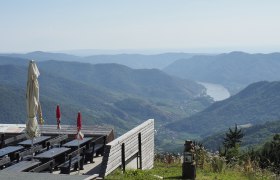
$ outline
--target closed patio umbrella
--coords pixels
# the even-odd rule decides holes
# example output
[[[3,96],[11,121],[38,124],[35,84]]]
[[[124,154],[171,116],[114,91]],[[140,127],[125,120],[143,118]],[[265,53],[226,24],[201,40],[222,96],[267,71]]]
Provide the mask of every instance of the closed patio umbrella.
[[[56,110],[57,126],[57,129],[61,129],[60,122],[61,117],[60,108],[58,104]]]
[[[76,139],[81,140],[83,140],[84,135],[83,134],[81,131],[82,125],[82,119],[81,114],[82,113],[78,112],[77,121],[77,130]]]
[[[42,125],[44,124],[44,120],[42,115],[42,111],[40,102],[39,101],[38,110],[39,124]]]
[[[28,70],[27,89],[26,93],[27,111],[27,117],[26,130],[26,134],[28,137],[28,138],[32,139],[35,137],[41,136],[40,135],[40,133],[37,120],[37,114],[39,106],[39,88],[38,77],[40,74],[35,62],[33,60],[31,61],[30,61]]]
[[[38,77],[40,74],[35,62],[32,59],[29,64],[28,72],[27,87],[26,95],[27,109],[27,119],[25,132],[27,136],[32,142],[32,147],[34,138],[40,136],[40,132],[37,120],[37,114],[39,109],[39,116],[41,117],[40,105],[39,98],[39,88]]]
[[[82,141],[84,136],[82,132],[81,133],[82,123],[82,119],[81,114],[82,113],[78,112],[77,121],[77,131],[76,138],[78,141],[78,155],[79,153],[78,160],[78,167],[79,171],[78,169],[78,175],[80,171],[80,160],[79,156],[80,158],[80,153],[79,148],[80,150],[79,142],[81,139]]]

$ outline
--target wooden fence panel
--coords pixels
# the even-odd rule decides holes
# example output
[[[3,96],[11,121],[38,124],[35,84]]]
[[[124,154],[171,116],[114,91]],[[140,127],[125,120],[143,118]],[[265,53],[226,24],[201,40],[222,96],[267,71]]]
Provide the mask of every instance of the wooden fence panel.
[[[127,160],[139,152],[139,144],[141,145],[141,155],[140,160],[142,163],[142,169],[150,169],[153,167],[154,159],[154,119],[150,119],[129,131],[123,135],[107,144],[105,147],[103,159],[101,164],[101,168],[99,176],[104,177],[122,165],[122,143],[125,147],[125,160]],[[141,135],[141,142],[139,143],[139,132]]]

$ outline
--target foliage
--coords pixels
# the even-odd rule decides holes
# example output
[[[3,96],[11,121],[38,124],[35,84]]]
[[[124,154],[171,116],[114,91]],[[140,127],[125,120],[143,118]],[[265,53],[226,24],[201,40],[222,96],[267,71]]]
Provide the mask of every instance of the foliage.
[[[211,166],[213,170],[213,172],[217,172],[220,173],[224,172],[226,166],[226,162],[225,158],[218,156],[220,155],[215,155],[214,157],[213,155],[211,162]]]
[[[230,127],[229,130],[226,134],[226,137],[224,138],[224,142],[223,144],[226,149],[234,148],[235,147],[241,143],[241,139],[242,139],[244,135],[241,130],[241,129],[236,128],[238,127],[237,126],[236,124],[234,129],[233,131]]]
[[[259,152],[259,154],[258,154],[260,166],[263,168],[269,168],[275,172],[275,173],[280,174],[280,134],[276,134],[273,138],[273,140],[265,144]]]
[[[221,155],[225,156],[228,162],[232,162],[236,161],[239,156],[239,149],[241,141],[244,135],[242,131],[236,127],[238,126],[236,124],[234,129],[233,131],[230,127],[229,130],[226,134],[225,138],[224,139],[223,146],[224,144],[224,152],[221,152]]]
[[[257,146],[261,146],[266,142],[272,140],[273,136],[277,133],[280,133],[280,121],[276,121],[274,122],[267,122],[264,124],[259,125],[255,125],[251,127],[241,129],[243,130],[244,136],[240,145],[241,150],[245,150],[250,149],[253,147],[257,148]],[[220,145],[223,143],[224,137],[225,132],[219,132],[214,134],[203,139],[202,141],[206,148],[210,150],[214,151],[218,150]]]

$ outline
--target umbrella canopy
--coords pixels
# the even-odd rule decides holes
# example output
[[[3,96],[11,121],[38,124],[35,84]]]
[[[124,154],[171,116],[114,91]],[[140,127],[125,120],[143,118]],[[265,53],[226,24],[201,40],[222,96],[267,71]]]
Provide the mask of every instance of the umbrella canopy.
[[[60,122],[61,115],[60,110],[60,108],[58,104],[56,110],[57,126],[57,129],[61,129]]]
[[[26,93],[27,111],[27,118],[26,129],[26,133],[29,138],[32,138],[40,136],[39,128],[38,125],[37,118],[36,116],[38,111],[39,105],[39,88],[38,77],[40,74],[35,62],[34,61],[30,61],[28,70],[27,89]]]
[[[38,110],[39,124],[42,125],[44,124],[44,120],[42,115],[42,111],[40,102],[39,101]]]
[[[81,114],[82,113],[78,112],[77,121],[77,127],[78,131],[81,130],[82,126],[82,119]]]
[[[82,132],[81,133],[82,123],[82,119],[81,114],[82,113],[78,112],[77,121],[77,132],[76,139],[81,140],[82,140],[84,136]]]

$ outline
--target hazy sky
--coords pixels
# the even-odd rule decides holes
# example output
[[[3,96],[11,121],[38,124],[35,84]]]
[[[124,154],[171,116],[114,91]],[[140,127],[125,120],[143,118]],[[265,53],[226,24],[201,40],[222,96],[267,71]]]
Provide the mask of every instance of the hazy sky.
[[[182,49],[187,51],[202,52],[240,50],[251,52],[263,52],[280,51],[280,0],[48,0],[44,1],[36,0],[1,0],[0,5],[0,52],[19,52],[40,50],[45,51],[67,50],[74,49],[162,49],[171,50]]]

